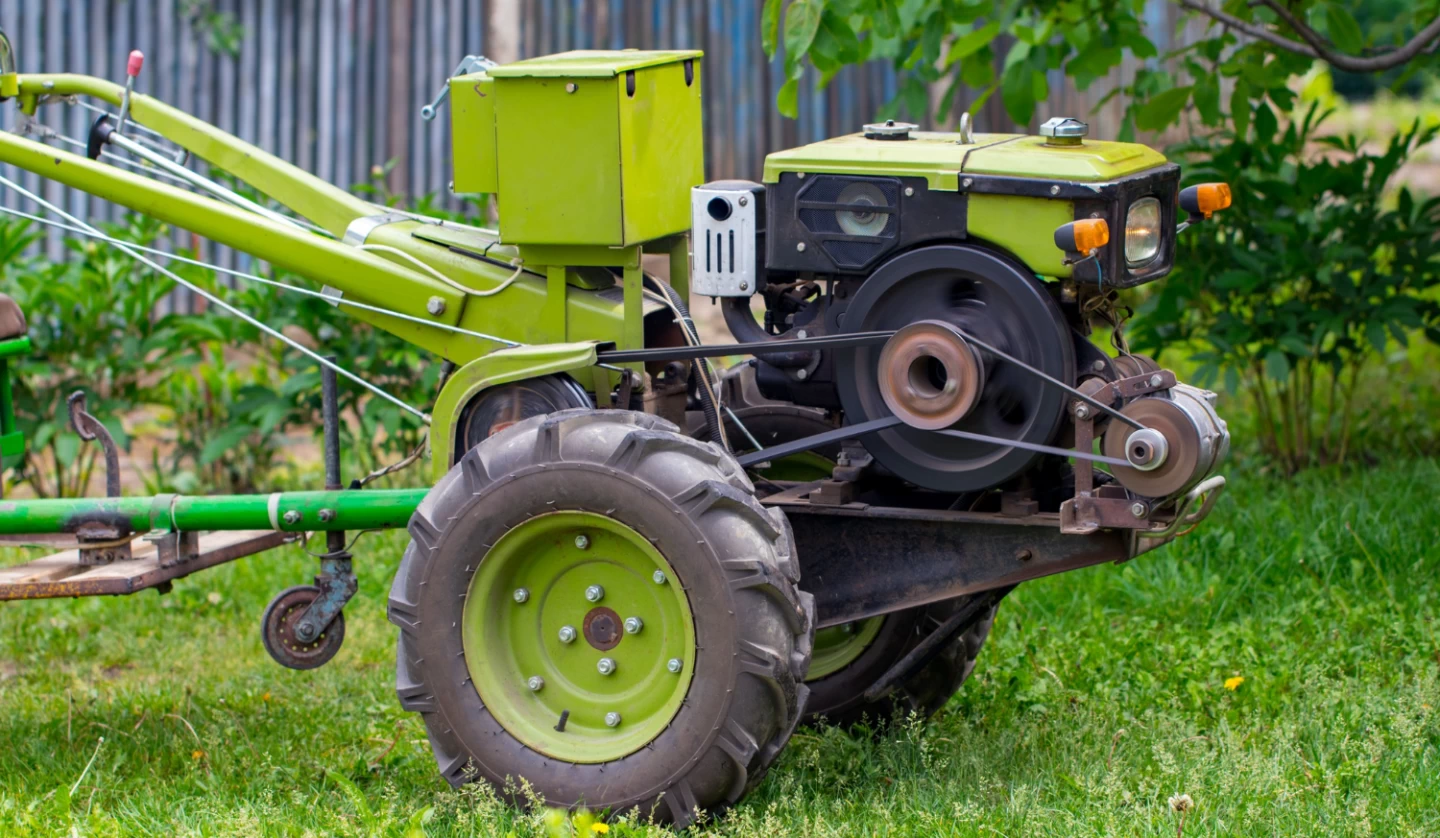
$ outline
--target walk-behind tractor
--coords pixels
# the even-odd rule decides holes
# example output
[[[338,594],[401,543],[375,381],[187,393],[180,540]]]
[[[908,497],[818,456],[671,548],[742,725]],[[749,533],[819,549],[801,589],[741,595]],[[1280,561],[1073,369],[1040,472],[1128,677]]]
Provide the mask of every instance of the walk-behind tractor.
[[[316,285],[276,290],[316,295],[433,353],[448,373],[430,410],[404,405],[429,425],[432,489],[341,488],[334,390],[338,378],[393,398],[304,346],[325,372],[327,490],[248,496],[121,497],[114,446],[78,396],[70,406],[76,430],[107,449],[109,497],[3,502],[0,533],[29,540],[62,535],[73,549],[0,572],[0,599],[127,594],[321,531],[329,544],[314,584],[281,592],[263,616],[263,645],[279,663],[302,670],[331,660],[344,638],[343,607],[357,587],[347,533],[406,526],[411,540],[390,593],[400,703],[423,718],[442,775],[453,784],[485,779],[503,794],[527,784],[549,804],[682,822],[736,803],[758,783],[800,722],[934,714],[970,674],[1003,597],[1022,581],[1100,563],[1127,561],[1191,530],[1215,505],[1229,438],[1213,397],[1127,348],[1115,292],[1166,276],[1178,233],[1230,204],[1223,183],[1179,189],[1179,169],[1147,146],[1090,140],[1083,122],[1053,118],[1034,135],[926,132],[898,121],[768,156],[761,181],[702,182],[701,52],[573,52],[501,65],[470,56],[423,115],[451,108],[454,193],[496,195],[499,230],[443,222],[372,204],[137,91],[138,53],[124,85],[78,75],[17,73],[9,43],[0,44],[0,96],[19,107],[17,131],[0,134],[0,160],[254,255]],[[110,245],[183,286],[168,254],[117,240],[7,179],[0,183],[42,210],[2,209]],[[94,109],[91,136],[65,139],[43,124],[44,105]],[[686,307],[694,300],[720,307],[735,343],[704,345]],[[0,356],[27,351],[23,315],[8,300],[0,310]],[[269,198],[263,206],[199,174],[189,160],[229,174]],[[24,446],[7,411],[0,440],[8,466]],[[1115,351],[1091,342],[1098,325]]]

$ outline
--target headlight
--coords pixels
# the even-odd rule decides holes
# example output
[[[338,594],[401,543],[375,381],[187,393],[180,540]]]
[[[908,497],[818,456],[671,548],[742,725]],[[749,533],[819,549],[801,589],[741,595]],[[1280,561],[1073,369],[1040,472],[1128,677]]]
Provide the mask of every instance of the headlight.
[[[1160,201],[1154,197],[1146,197],[1134,203],[1129,209],[1126,220],[1125,241],[1125,254],[1127,262],[1130,266],[1138,266],[1153,260],[1159,252],[1161,237],[1161,223],[1162,215]]]

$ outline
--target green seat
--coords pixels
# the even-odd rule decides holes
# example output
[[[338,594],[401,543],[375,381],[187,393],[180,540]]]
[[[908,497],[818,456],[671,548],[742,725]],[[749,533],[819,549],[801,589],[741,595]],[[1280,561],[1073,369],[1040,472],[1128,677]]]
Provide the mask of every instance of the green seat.
[[[19,306],[7,295],[0,293],[0,470],[17,467],[23,459],[25,452],[23,436],[16,427],[13,396],[9,368],[10,358],[28,354],[31,348],[26,320]]]

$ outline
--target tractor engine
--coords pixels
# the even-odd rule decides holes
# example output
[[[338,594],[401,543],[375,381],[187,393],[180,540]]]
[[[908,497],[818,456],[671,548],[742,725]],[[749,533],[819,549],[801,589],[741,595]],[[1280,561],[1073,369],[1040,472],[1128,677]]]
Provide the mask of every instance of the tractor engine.
[[[1042,486],[1054,480],[1055,450],[1099,439],[1112,479],[1147,510],[1192,488],[1210,474],[1226,452],[1229,433],[1213,407],[1214,394],[1180,383],[1150,359],[1127,352],[1113,292],[1165,277],[1172,265],[1178,217],[1187,210],[1194,222],[1217,207],[1218,189],[1201,211],[1194,190],[1180,194],[1178,167],[1145,146],[1088,140],[1083,123],[1067,119],[1048,122],[1039,136],[932,133],[894,122],[866,126],[865,131],[768,156],[763,183],[721,180],[693,189],[693,292],[715,298],[735,339],[746,344],[785,340],[784,349],[758,355],[745,372],[762,400],[810,409],[832,424],[858,425],[892,415],[901,423],[859,439],[876,473],[925,490],[952,494]],[[893,332],[882,344],[803,349],[805,338]],[[1107,326],[1120,353],[1114,358],[1089,339],[1093,323]]]

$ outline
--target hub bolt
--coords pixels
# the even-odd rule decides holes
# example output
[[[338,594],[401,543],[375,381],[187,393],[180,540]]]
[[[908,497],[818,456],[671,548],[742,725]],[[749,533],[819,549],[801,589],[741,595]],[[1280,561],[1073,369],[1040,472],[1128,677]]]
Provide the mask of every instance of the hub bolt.
[[[560,628],[558,635],[561,642],[567,644],[573,642],[577,636],[576,630],[573,626],[565,625]]]
[[[655,584],[661,585],[666,584],[667,580],[666,574],[660,570],[656,570],[652,575],[652,579]]]
[[[590,543],[588,537],[582,534],[576,536],[574,542],[577,549],[583,550],[588,549]]]
[[[637,634],[643,629],[643,620],[639,617],[632,616],[624,619],[624,628],[627,634]]]
[[[602,586],[598,585],[589,585],[585,591],[585,598],[590,602],[599,602],[604,596],[604,590]]]
[[[600,674],[608,676],[614,673],[616,669],[616,663],[612,658],[604,657],[599,660],[597,664],[597,669]]]
[[[674,674],[679,674],[683,667],[683,662],[678,658],[671,658],[667,663],[667,667],[668,671]]]
[[[612,711],[606,713],[605,718],[606,725],[613,728],[619,726],[622,720],[621,715],[617,712]]]
[[[1138,519],[1143,519],[1146,515],[1148,510],[1146,504],[1140,502],[1136,502],[1131,506],[1130,510],[1133,516]]]
[[[527,589],[522,587],[515,590],[513,596],[515,602],[522,604],[528,601],[530,593]]]
[[[527,685],[531,691],[540,691],[544,686],[544,679],[539,675],[529,677]]]

